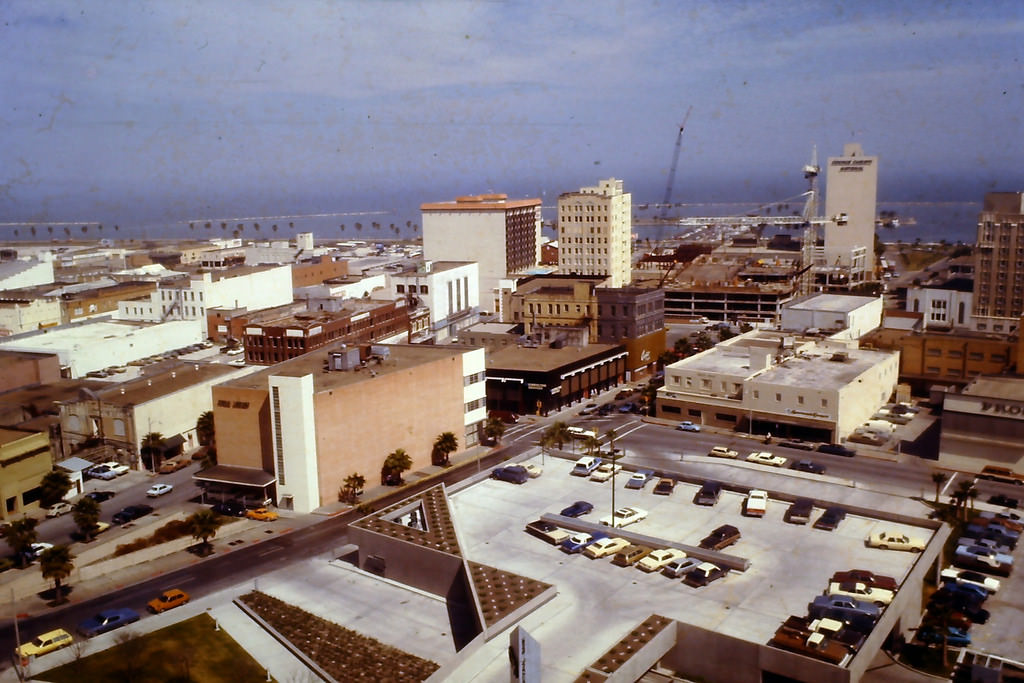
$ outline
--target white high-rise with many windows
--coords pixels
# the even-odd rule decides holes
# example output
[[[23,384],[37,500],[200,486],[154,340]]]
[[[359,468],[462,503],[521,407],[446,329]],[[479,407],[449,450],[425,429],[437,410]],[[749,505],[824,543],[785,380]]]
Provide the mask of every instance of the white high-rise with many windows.
[[[611,178],[599,181],[596,187],[583,187],[577,192],[562,193],[558,201],[558,230],[559,272],[565,274],[588,275],[602,275],[607,277],[606,286],[617,287],[627,286],[631,280],[631,194],[623,191],[623,180]]]

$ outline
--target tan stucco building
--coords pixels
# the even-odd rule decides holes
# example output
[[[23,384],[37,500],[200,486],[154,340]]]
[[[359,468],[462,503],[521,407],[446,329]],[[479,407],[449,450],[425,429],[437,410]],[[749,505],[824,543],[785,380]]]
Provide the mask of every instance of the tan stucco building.
[[[39,485],[41,478],[53,469],[53,460],[48,434],[41,432],[34,432],[4,427],[0,429],[0,496],[4,504],[0,508],[0,519],[6,521],[17,518],[28,512],[39,509],[40,492]]]

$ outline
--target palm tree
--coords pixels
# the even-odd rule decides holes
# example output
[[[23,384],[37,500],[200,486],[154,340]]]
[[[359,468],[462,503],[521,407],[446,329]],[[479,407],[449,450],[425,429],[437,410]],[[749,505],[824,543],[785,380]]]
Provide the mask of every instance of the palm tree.
[[[545,436],[550,436],[550,445],[555,446],[561,451],[565,443],[572,440],[572,437],[568,430],[568,426],[565,422],[557,421],[551,424],[545,432]]]
[[[157,454],[162,454],[166,441],[160,432],[151,432],[146,434],[141,443],[140,452],[147,460],[145,466],[152,471],[155,471],[158,465],[156,458]]]
[[[27,555],[30,551],[32,544],[36,542],[38,537],[36,530],[39,520],[29,517],[22,517],[11,522],[4,529],[2,533],[8,544],[16,556],[20,567],[26,566]]]
[[[40,490],[40,504],[44,507],[49,507],[62,500],[72,486],[71,480],[65,472],[61,470],[52,470],[46,474],[41,478],[39,486]]]
[[[339,500],[343,502],[355,503],[357,498],[362,492],[363,487],[365,486],[366,480],[361,474],[353,473],[346,478],[342,487],[339,492]]]
[[[439,435],[435,441],[432,448],[432,464],[446,466],[450,465],[450,454],[458,450],[458,442],[454,433],[448,431]]]
[[[484,428],[484,433],[487,438],[499,443],[506,429],[504,421],[498,417],[492,416],[487,419]]]
[[[215,443],[215,432],[214,415],[212,411],[205,411],[198,417],[196,425],[196,432],[200,445],[211,445]]]
[[[99,503],[95,499],[84,497],[77,502],[73,509],[72,514],[74,521],[80,532],[85,542],[91,541],[97,529],[101,510]]]
[[[605,439],[609,444],[609,454],[613,462],[615,461],[616,457],[616,453],[614,445],[616,439],[618,435],[612,427],[605,432]]]
[[[964,480],[959,483],[957,492],[958,508],[962,506],[963,508],[964,517],[966,520],[967,507],[967,503],[969,496],[972,500],[977,495],[977,491],[972,480]]]
[[[209,539],[214,537],[222,523],[222,518],[217,513],[210,509],[201,509],[192,514],[187,520],[193,538],[201,541],[203,553],[207,555],[210,549]]]
[[[398,448],[387,456],[382,467],[382,483],[388,484],[394,475],[399,479],[397,483],[401,483],[401,475],[412,467],[412,459],[404,449]]]
[[[70,576],[74,568],[73,557],[68,546],[64,545],[57,545],[42,552],[39,559],[41,572],[44,579],[52,579],[54,583],[54,604],[61,604],[65,601],[61,586],[61,582]]]
[[[931,478],[935,486],[935,503],[939,503],[939,498],[941,486],[948,480],[948,476],[944,472],[936,471],[931,474]]]
[[[600,450],[601,443],[599,439],[595,436],[588,436],[584,441],[584,446],[587,450],[587,452],[592,456],[597,454]]]

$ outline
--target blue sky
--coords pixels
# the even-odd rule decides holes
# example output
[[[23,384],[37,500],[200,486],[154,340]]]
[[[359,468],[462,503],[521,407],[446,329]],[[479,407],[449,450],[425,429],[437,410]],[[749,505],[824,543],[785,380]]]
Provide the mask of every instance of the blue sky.
[[[49,2],[9,0],[0,7],[0,122],[6,134],[0,149],[0,221],[99,221],[107,224],[417,207],[420,203],[490,190],[546,199],[612,175],[624,179],[636,203],[661,200],[679,122],[692,105],[674,191],[676,201],[773,201],[802,192],[800,169],[816,143],[822,160],[853,140],[880,157],[880,195],[883,200],[979,200],[986,189],[1023,190],[1024,3],[1015,1],[956,2],[328,2]]]

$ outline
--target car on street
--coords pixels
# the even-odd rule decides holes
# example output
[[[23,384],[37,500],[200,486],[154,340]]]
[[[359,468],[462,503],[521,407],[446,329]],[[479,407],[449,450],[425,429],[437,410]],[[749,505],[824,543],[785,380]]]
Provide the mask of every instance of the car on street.
[[[598,559],[617,552],[622,549],[630,545],[628,540],[618,537],[600,539],[590,544],[583,549],[583,555],[593,559]]]
[[[53,543],[43,542],[35,542],[30,544],[29,548],[23,553],[26,561],[31,562],[37,560],[43,552],[54,547]]]
[[[533,463],[526,463],[521,465],[526,471],[530,478],[536,478],[540,476],[543,471],[542,467]]]
[[[741,537],[741,533],[735,526],[729,525],[721,525],[700,541],[699,546],[701,549],[721,550],[737,542]]]
[[[625,484],[625,488],[636,489],[643,489],[646,485],[654,476],[654,472],[651,470],[638,470],[631,475]]]
[[[700,565],[703,561],[697,558],[687,556],[675,559],[667,564],[662,570],[662,574],[671,578],[680,578]]]
[[[859,582],[871,587],[876,587],[892,591],[898,590],[898,583],[895,578],[886,576],[878,575],[869,570],[857,569],[843,571],[838,571],[833,574],[829,583]]]
[[[1017,508],[1019,504],[1019,500],[1002,494],[996,494],[989,497],[988,503],[1013,509]]]
[[[787,458],[765,451],[751,452],[746,458],[747,462],[776,467],[782,467],[788,462]]]
[[[714,581],[723,577],[729,572],[728,568],[723,567],[707,562],[701,562],[697,567],[685,574],[683,581],[686,585],[693,587],[700,587],[705,586]]]
[[[128,506],[124,508],[113,516],[112,523],[116,525],[121,525],[126,524],[153,512],[154,508],[148,505],[141,504]]]
[[[106,480],[112,480],[117,477],[117,473],[113,471],[107,465],[97,465],[85,471],[85,475],[90,478]]]
[[[92,533],[93,538],[107,531],[111,528],[111,524],[103,521],[98,521],[95,528]],[[75,529],[70,534],[71,540],[79,542],[84,542],[86,539],[84,535],[80,529]]]
[[[185,604],[190,601],[190,596],[182,590],[174,588],[165,591],[147,603],[147,609],[154,614],[158,614],[163,612]]]
[[[590,476],[590,480],[594,481],[603,482],[607,481],[622,470],[622,465],[617,463],[607,462],[601,464]]]
[[[246,511],[246,518],[257,521],[276,521],[278,518],[278,513],[265,507],[260,507]]]
[[[985,575],[979,572],[951,567],[942,570],[940,574],[940,580],[945,583],[949,582],[961,585],[969,585],[978,587],[990,593],[997,593],[1002,583],[999,580]]]
[[[700,432],[701,430],[700,426],[696,424],[691,421],[684,421],[678,424],[676,429],[681,431],[690,432]]]
[[[918,629],[916,636],[919,641],[926,643],[942,643],[944,639],[947,645],[955,647],[965,647],[971,645],[971,637],[967,632],[959,628],[952,626],[948,626],[944,633],[939,626],[927,626]]]
[[[613,515],[603,517],[600,521],[601,525],[617,528],[621,528],[640,521],[644,520],[648,514],[646,510],[636,507],[628,507],[622,507],[614,511]]]
[[[695,495],[693,502],[698,505],[714,506],[721,494],[722,486],[720,482],[708,480],[701,487]]]
[[[21,645],[17,650],[18,655],[24,658],[43,655],[70,645],[74,642],[73,636],[63,629],[57,629],[41,634],[34,639]]]
[[[589,513],[593,510],[593,505],[589,502],[580,500],[561,510],[560,515],[568,517],[577,518]]]
[[[807,524],[813,512],[814,504],[814,500],[807,498],[797,498],[791,503],[784,516],[785,521],[794,524]]]
[[[151,486],[146,492],[147,497],[158,497],[170,493],[173,489],[173,485],[162,483]]]
[[[626,402],[619,407],[619,412],[624,414],[625,413],[630,413],[634,411],[638,407],[632,402]]]
[[[800,460],[795,462],[791,465],[791,469],[804,472],[816,474],[825,474],[826,470],[825,466],[809,460]]]
[[[673,491],[676,484],[676,480],[670,477],[663,477],[658,481],[653,490],[653,493],[657,495],[670,495]]]
[[[646,572],[652,572],[659,571],[673,561],[679,559],[685,558],[687,554],[683,551],[675,548],[663,548],[654,550],[636,564],[637,568]]]
[[[542,520],[536,520],[529,523],[525,526],[525,531],[530,534],[553,545],[558,545],[570,536],[569,532],[549,522]]]
[[[856,451],[843,446],[839,444],[821,444],[817,447],[817,451],[819,452],[842,456],[843,457],[853,457],[856,455]]]
[[[923,551],[926,545],[926,541],[922,538],[911,536],[904,533],[884,530],[869,535],[866,540],[867,546],[882,549],[902,550],[914,552],[919,552]]]
[[[221,515],[235,517],[240,517],[245,515],[246,511],[244,504],[236,500],[227,500],[218,502],[210,507],[213,511]]]
[[[104,502],[115,496],[115,492],[107,490],[97,490],[85,494],[85,497],[90,498],[99,503]]]
[[[61,501],[49,507],[46,514],[47,518],[59,517],[60,516],[72,512],[73,507],[68,501]]]
[[[739,454],[738,451],[719,445],[711,448],[708,453],[708,457],[716,457],[733,459],[737,458]]]
[[[583,532],[577,532],[560,542],[559,546],[562,551],[571,554],[582,552],[588,546],[600,540],[608,538],[608,535],[600,532],[591,533]]]
[[[159,473],[164,474],[173,473],[189,465],[189,461],[183,458],[179,459],[169,459],[164,461],[159,467]]]
[[[813,443],[801,440],[802,439],[787,439],[779,442],[778,446],[789,448],[808,451],[814,450],[815,447]]]
[[[833,506],[827,508],[814,524],[814,528],[823,530],[832,531],[836,529],[845,517],[847,513],[843,507]]]
[[[597,403],[593,402],[586,404],[579,414],[582,415],[588,415],[594,413],[598,407]]]
[[[114,609],[104,610],[78,624],[77,629],[80,634],[86,637],[91,637],[105,633],[138,621],[140,617],[138,613],[129,608]]]
[[[521,466],[517,465],[512,465],[495,468],[491,473],[490,478],[497,480],[521,485],[527,482],[529,478],[529,474],[527,470]]]
[[[857,582],[844,582],[840,583],[830,582],[825,594],[831,596],[844,596],[853,598],[880,606],[884,606],[890,604],[896,594],[892,591],[876,587],[870,587],[865,584]]]

